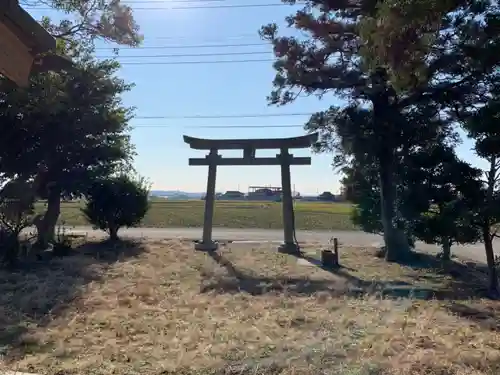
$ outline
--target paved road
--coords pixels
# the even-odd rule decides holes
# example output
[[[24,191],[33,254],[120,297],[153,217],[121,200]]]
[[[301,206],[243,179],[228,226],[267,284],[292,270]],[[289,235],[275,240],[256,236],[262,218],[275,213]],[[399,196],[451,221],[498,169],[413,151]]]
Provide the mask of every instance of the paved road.
[[[301,242],[315,242],[326,243],[333,237],[338,237],[340,244],[358,246],[369,246],[375,243],[381,243],[381,237],[377,235],[353,231],[297,231],[297,239]],[[120,231],[122,237],[137,238],[164,239],[178,238],[189,239],[201,239],[202,228],[128,228]],[[283,237],[283,230],[249,229],[214,228],[213,235],[215,240],[224,241],[274,241],[279,242]],[[476,261],[484,262],[485,260],[483,244],[479,244],[463,246],[454,246],[452,249],[453,254]],[[102,237],[106,235],[101,231],[94,230],[89,227],[70,227],[69,231],[76,234],[86,234],[92,237]],[[417,248],[423,251],[434,253],[439,251],[438,247],[421,243],[417,243]],[[498,240],[494,246],[497,253],[500,253],[500,243]]]

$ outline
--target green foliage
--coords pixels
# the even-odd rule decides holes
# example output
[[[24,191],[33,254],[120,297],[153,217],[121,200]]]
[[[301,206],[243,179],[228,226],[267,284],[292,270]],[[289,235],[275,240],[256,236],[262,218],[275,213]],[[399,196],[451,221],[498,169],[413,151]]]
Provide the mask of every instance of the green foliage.
[[[467,119],[463,124],[464,129],[468,132],[468,136],[475,141],[475,151],[478,156],[485,159],[489,159],[493,157],[500,158],[500,130],[498,127],[498,120],[500,117],[500,95],[495,90],[491,93],[495,96],[489,100],[486,104],[471,115]]]
[[[37,0],[33,1],[27,0],[23,4],[21,0],[21,4],[34,6],[38,3],[52,8],[56,11],[64,12],[66,16],[57,21],[48,17],[43,18],[40,23],[57,39],[64,42],[64,52],[74,57],[84,56],[94,51],[94,43],[99,39],[130,46],[139,46],[143,39],[139,32],[139,28],[133,16],[132,8],[118,0],[98,0],[94,1],[80,0]]]
[[[73,247],[73,243],[70,236],[67,234],[66,229],[62,226],[58,226],[57,231],[53,245],[53,254],[60,257],[69,255]]]
[[[420,153],[409,170],[408,178],[414,181],[419,181],[418,186],[410,186],[410,200],[415,201],[419,199],[417,195],[424,197],[429,203],[427,209],[421,212],[415,226],[415,234],[422,240],[428,243],[450,246],[454,243],[464,244],[478,241],[480,237],[479,231],[473,224],[473,213],[474,207],[470,201],[481,187],[480,179],[481,171],[458,159],[452,149],[448,147],[434,147],[425,153]]]
[[[498,3],[479,0],[462,1],[448,0],[443,1],[427,0],[408,1],[404,0],[391,0],[378,3],[373,12],[360,20],[359,29],[363,40],[362,53],[366,65],[370,67],[383,67],[388,71],[391,81],[400,91],[413,90],[422,93],[426,92],[438,100],[443,100],[443,88],[450,94],[457,94],[462,88],[470,94],[480,87],[481,78],[487,73],[494,71],[500,60],[497,52],[500,41],[499,25],[500,17]]]
[[[415,149],[406,155],[404,165],[397,174],[396,199],[396,226],[405,232],[410,240],[416,238],[425,242],[449,247],[455,243],[465,244],[478,241],[480,236],[478,228],[473,225],[474,215],[474,207],[470,202],[476,195],[481,186],[479,179],[481,172],[457,158],[451,146],[431,143],[427,146]],[[367,232],[374,233],[382,233],[380,205],[380,195],[375,168],[366,163],[362,165],[352,165],[343,169],[344,175],[343,184],[349,200],[355,203],[352,217],[353,222]]]
[[[492,244],[500,219],[500,134],[498,130],[500,86],[500,58],[498,52],[500,44],[500,5],[496,2],[476,0],[466,1],[404,0],[343,2],[322,0],[281,1],[303,7],[285,19],[288,26],[297,30],[296,36],[281,36],[275,23],[261,27],[261,36],[273,44],[276,73],[269,102],[276,105],[286,105],[305,95],[325,96],[331,94],[345,102],[312,116],[305,129],[321,135],[315,151],[334,153],[334,166],[343,168],[346,176],[345,195],[357,205],[352,219],[370,233],[383,231],[388,260],[397,260],[403,253],[398,253],[394,234],[402,230],[429,243],[438,243],[448,250],[452,243],[476,242],[480,236],[484,243],[490,272],[490,289],[500,293],[494,263]],[[475,140],[475,152],[489,164],[483,181],[480,171],[459,160],[453,151],[457,138],[456,123],[462,123],[469,136]]]
[[[490,99],[487,104],[475,112],[463,122],[464,129],[468,132],[468,136],[474,140],[474,148],[476,155],[482,158],[486,161],[488,166],[484,172],[486,178],[476,190],[476,194],[469,199],[475,210],[476,215],[475,220],[476,225],[489,228],[489,236],[492,240],[495,235],[496,231],[493,227],[500,222],[500,191],[499,187],[500,175],[500,132],[498,128],[498,119],[500,115],[500,107],[497,92],[492,92],[495,96]]]
[[[149,208],[149,187],[143,178],[134,178],[127,175],[120,175],[120,176],[97,180],[91,186],[86,195],[86,206],[82,210],[88,222],[100,229],[109,232],[111,240],[116,240],[118,231],[122,227],[130,227],[138,225],[146,214]]]
[[[261,28],[261,36],[273,44],[276,60],[274,64],[276,75],[273,83],[274,89],[268,99],[271,104],[284,105],[294,101],[301,95],[316,95],[320,97],[332,93],[348,102],[343,106],[333,106],[312,116],[305,128],[310,132],[319,132],[320,138],[316,151],[334,151],[334,166],[343,167],[352,163],[359,165],[370,164],[377,175],[381,221],[384,230],[388,259],[404,258],[406,254],[390,243],[398,227],[396,179],[405,164],[405,157],[414,150],[423,145],[453,136],[450,126],[450,119],[440,113],[439,104],[432,97],[438,82],[428,86],[425,92],[399,90],[385,66],[369,59],[364,48],[370,44],[367,35],[363,30],[363,22],[370,20],[378,14],[377,2],[366,0],[359,2],[308,1],[301,2],[303,8],[287,18],[288,25],[300,31],[300,37],[278,36],[278,25],[272,23]],[[432,82],[433,76],[428,76],[428,83]],[[297,3],[283,0],[287,3]]]
[[[481,235],[481,239],[484,244],[489,272],[489,292],[496,297],[500,296],[500,289],[498,283],[498,277],[493,246],[493,239],[497,237],[498,225],[500,221],[500,191],[499,187],[500,175],[500,133],[498,129],[498,119],[500,115],[499,86],[498,75],[489,75],[490,83],[486,104],[461,113],[462,124],[469,137],[474,140],[474,149],[477,155],[485,160],[487,165],[484,171],[485,180],[480,180],[473,194],[468,197],[468,204],[471,208],[472,219],[471,223]]]
[[[0,225],[16,235],[19,235],[22,230],[32,224],[34,212],[34,205],[35,201],[33,195],[28,192],[31,190],[31,185],[29,182],[20,180],[13,180],[6,183],[0,191]]]
[[[28,89],[12,87],[5,81],[0,82],[0,130],[4,136],[0,140],[0,170],[10,177],[18,175],[31,177],[38,173],[41,164],[46,168],[45,182],[40,193],[46,192],[47,183],[53,182],[64,195],[78,195],[88,187],[89,181],[130,166],[133,155],[133,147],[130,141],[128,122],[132,114],[132,109],[124,107],[119,96],[133,87],[115,76],[119,66],[117,62],[111,61],[95,62],[91,60],[81,64],[78,72],[55,74],[47,73],[36,76]]]
[[[446,242],[450,246],[455,243],[462,244],[474,243],[480,240],[480,234],[477,228],[472,225],[471,211],[465,205],[463,201],[457,200],[455,201],[442,203],[440,208],[437,207],[430,211],[421,215],[415,226],[414,232],[418,239],[430,244],[442,245]]]
[[[341,182],[345,189],[346,199],[354,204],[351,214],[351,218],[352,222],[366,232],[380,234],[383,232],[381,217],[380,191],[377,179],[377,172],[373,169],[373,165],[366,164],[362,166],[358,165],[345,166],[342,170],[344,177]]]
[[[22,230],[32,225],[34,216],[34,199],[33,195],[29,193],[31,186],[30,182],[19,180],[14,180],[6,183],[0,191],[0,261],[6,264],[13,266],[17,261],[21,251],[21,243],[19,237]]]
[[[121,101],[121,95],[133,87],[115,76],[120,66],[118,62],[110,60],[100,61],[87,57],[76,62],[77,69],[70,72],[36,74],[31,81],[31,86],[25,89],[11,86],[6,80],[0,80],[0,130],[4,136],[0,140],[0,170],[8,179],[20,176],[24,178],[33,178],[38,175],[41,167],[44,171],[43,178],[34,194],[48,200],[47,210],[42,220],[37,223],[38,233],[38,245],[45,249],[53,239],[61,196],[70,197],[80,196],[94,180],[119,172],[130,171],[134,148],[130,141],[128,122],[132,116],[132,108],[124,107]]]
[[[351,215],[352,222],[366,232],[370,233],[383,234],[384,229],[382,223],[380,192],[376,168],[373,164],[357,165],[352,164],[351,166],[342,168],[344,176],[342,180],[348,198],[354,205]],[[415,208],[410,204],[406,197],[406,192],[403,184],[397,182],[396,191],[395,226],[406,234],[409,244],[413,246],[413,223],[410,221],[415,214]]]

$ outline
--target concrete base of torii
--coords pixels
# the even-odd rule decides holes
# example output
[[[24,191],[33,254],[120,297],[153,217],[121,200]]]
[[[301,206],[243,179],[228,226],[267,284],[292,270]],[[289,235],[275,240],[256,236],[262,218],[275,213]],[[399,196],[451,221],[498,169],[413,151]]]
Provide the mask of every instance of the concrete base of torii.
[[[281,253],[286,254],[299,256],[300,254],[300,250],[299,246],[295,243],[282,243],[278,248],[278,252]]]
[[[211,242],[196,242],[194,246],[195,250],[200,251],[207,251],[205,252],[215,251],[218,249],[219,245],[218,243],[214,241],[209,241]]]

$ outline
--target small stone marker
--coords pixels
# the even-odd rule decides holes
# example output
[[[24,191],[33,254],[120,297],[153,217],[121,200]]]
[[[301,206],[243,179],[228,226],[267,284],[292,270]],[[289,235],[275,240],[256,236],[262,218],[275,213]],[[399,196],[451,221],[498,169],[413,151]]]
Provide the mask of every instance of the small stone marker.
[[[321,253],[321,262],[324,267],[331,268],[334,266],[334,256],[332,251],[330,250],[322,250]]]
[[[323,267],[332,269],[334,268],[338,268],[339,266],[338,245],[338,239],[334,237],[333,242],[334,248],[333,253],[330,249],[321,251],[321,259]]]

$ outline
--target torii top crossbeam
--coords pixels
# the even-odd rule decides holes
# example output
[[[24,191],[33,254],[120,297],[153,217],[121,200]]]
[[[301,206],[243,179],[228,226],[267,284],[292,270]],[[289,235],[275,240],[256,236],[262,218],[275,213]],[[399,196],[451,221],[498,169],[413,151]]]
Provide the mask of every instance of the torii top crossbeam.
[[[220,150],[249,149],[279,149],[283,148],[288,149],[307,148],[314,144],[318,139],[318,133],[312,133],[304,136],[284,138],[247,139],[207,139],[184,136],[184,142],[189,144],[190,148],[200,150],[208,150],[215,149]]]

